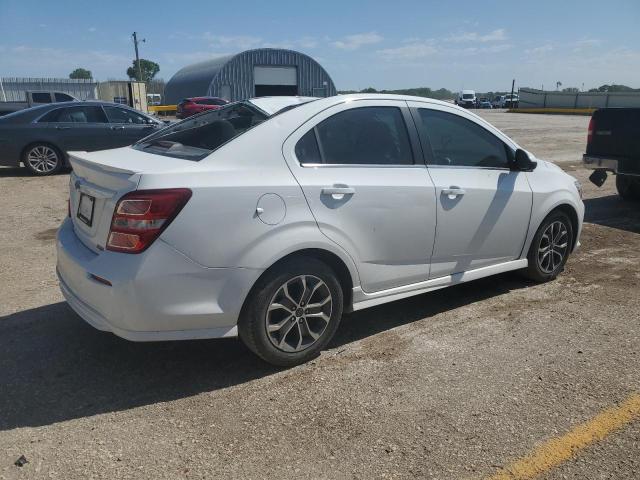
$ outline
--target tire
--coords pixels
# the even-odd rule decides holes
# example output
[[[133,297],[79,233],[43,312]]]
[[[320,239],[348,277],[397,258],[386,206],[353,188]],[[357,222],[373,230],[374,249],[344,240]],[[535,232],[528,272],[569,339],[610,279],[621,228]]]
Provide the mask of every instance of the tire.
[[[564,268],[572,247],[574,238],[573,226],[568,215],[561,211],[557,210],[550,213],[541,224],[533,239],[527,257],[529,266],[522,272],[530,279],[541,283],[555,279]]]
[[[264,275],[251,290],[243,308],[238,324],[239,337],[250,350],[267,362],[278,366],[289,367],[301,364],[318,356],[334,335],[341,320],[343,309],[343,294],[341,286],[334,272],[325,264],[313,258],[298,258],[278,265]]]
[[[45,143],[36,143],[27,147],[23,153],[22,157],[22,161],[24,165],[31,174],[37,176],[44,176],[53,175],[59,172],[64,167],[64,158],[62,152],[57,148],[52,145]]]
[[[628,201],[640,201],[640,178],[625,175],[617,174],[616,177],[616,187],[619,194],[622,199]]]

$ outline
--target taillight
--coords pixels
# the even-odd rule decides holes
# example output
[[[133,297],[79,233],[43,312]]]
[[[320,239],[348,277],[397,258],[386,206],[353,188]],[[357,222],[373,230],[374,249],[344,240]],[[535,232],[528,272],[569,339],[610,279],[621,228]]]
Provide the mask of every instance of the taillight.
[[[589,123],[588,130],[587,144],[591,144],[593,138],[593,134],[595,129],[595,118],[592,116]]]
[[[106,248],[108,250],[126,253],[140,253],[149,247],[178,214],[193,194],[190,189],[162,189],[160,190],[139,190],[128,193],[121,198],[116,205],[112,220]]]

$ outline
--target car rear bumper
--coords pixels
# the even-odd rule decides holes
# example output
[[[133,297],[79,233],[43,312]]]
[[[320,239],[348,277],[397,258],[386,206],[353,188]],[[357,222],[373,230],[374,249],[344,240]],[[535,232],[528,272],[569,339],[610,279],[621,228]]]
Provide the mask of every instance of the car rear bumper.
[[[113,333],[128,340],[139,341],[172,340],[237,336],[237,321],[245,296],[262,271],[242,268],[207,268],[197,264],[159,239],[147,251],[136,255],[107,252],[95,253],[87,248],[75,234],[71,220],[67,218],[58,231],[57,240],[57,272],[62,293],[74,311],[95,328]],[[95,276],[108,281],[111,285],[100,282]]]

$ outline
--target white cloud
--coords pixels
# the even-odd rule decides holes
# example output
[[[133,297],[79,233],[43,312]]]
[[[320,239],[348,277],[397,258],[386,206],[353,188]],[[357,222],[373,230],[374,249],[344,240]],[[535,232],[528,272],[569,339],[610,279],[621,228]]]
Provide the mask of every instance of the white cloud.
[[[570,43],[569,45],[572,47],[574,52],[580,52],[594,48],[598,47],[602,44],[601,40],[592,38],[585,38]]]
[[[551,52],[555,49],[554,48],[551,44],[547,44],[531,48],[529,49],[525,49],[524,52],[526,55],[534,57],[538,57],[546,55],[546,54]]]
[[[234,50],[245,50],[257,47],[261,44],[262,39],[258,37],[242,35],[215,35],[209,32],[205,32],[202,36],[202,39],[209,42],[209,46],[212,48],[228,48]]]
[[[65,49],[33,47],[28,45],[19,45],[17,46],[1,46],[1,50],[7,53],[0,56],[0,72],[11,72],[11,76],[54,77],[67,77],[70,72],[76,68],[81,67],[91,70],[96,78],[104,79],[113,77],[126,78],[125,69],[131,65],[132,59],[128,56],[101,50],[69,50]]]
[[[416,42],[406,44],[399,47],[382,49],[375,52],[386,60],[401,59],[405,60],[408,59],[424,58],[436,54],[438,50],[431,41],[414,41]]]
[[[369,33],[364,33],[349,35],[340,40],[335,41],[331,43],[334,47],[344,50],[353,51],[365,45],[369,45],[378,43],[383,40],[383,37],[374,32],[367,32]]]
[[[93,27],[89,27],[88,30],[89,32],[93,32],[92,33],[97,31],[97,28],[92,26]]]
[[[507,35],[505,29],[500,28],[485,34],[480,34],[476,32],[462,32],[449,36],[446,40],[453,42],[480,42],[484,43],[489,42],[498,42],[507,40]]]

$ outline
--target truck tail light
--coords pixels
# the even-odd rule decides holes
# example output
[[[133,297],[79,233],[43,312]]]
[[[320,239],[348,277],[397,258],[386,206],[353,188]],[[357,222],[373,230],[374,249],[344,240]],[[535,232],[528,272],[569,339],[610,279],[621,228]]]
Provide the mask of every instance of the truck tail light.
[[[160,189],[156,190],[137,190],[124,195],[117,203],[113,215],[106,248],[112,251],[127,253],[139,253],[147,249],[180,212],[192,195],[192,191],[188,189]]]
[[[593,134],[596,126],[594,117],[592,116],[589,123],[588,130],[587,144],[591,144],[593,139]]]

